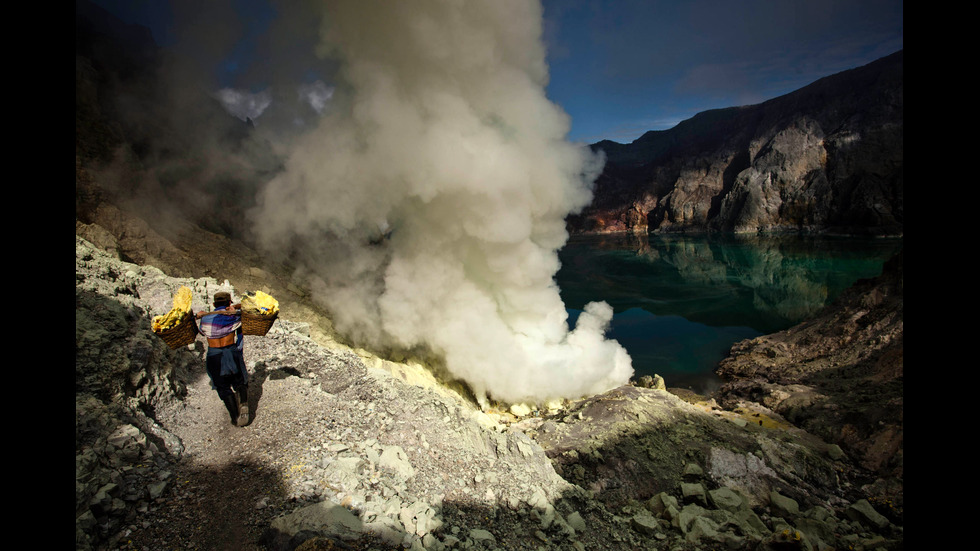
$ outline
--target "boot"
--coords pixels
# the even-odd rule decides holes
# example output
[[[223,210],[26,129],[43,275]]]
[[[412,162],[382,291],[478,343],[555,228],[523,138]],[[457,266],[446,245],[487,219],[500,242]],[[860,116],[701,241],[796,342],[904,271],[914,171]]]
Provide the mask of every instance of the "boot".
[[[231,422],[234,426],[239,417],[239,409],[236,395],[233,393],[224,397],[223,401],[230,415]]]
[[[235,393],[238,403],[239,408],[238,411],[237,426],[242,427],[249,423],[249,416],[248,393],[247,385],[242,385],[237,388]]]

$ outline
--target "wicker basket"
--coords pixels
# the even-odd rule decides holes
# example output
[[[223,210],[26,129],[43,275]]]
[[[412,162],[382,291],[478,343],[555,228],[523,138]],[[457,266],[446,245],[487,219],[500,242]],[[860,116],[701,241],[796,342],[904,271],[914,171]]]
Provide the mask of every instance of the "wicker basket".
[[[194,317],[189,311],[177,325],[171,328],[155,333],[166,342],[171,349],[176,349],[191,344],[195,341],[198,331]]]
[[[278,312],[271,315],[266,315],[256,314],[243,310],[242,313],[242,329],[244,335],[265,336],[271,328],[278,317]]]

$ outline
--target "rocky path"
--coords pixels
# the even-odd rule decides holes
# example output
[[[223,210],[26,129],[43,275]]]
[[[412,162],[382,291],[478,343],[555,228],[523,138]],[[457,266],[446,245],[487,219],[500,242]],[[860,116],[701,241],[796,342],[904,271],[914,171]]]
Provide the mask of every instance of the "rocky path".
[[[568,485],[555,473],[543,451],[520,432],[508,433],[480,411],[451,397],[411,385],[379,369],[368,369],[355,354],[327,351],[306,338],[281,328],[264,338],[251,338],[246,345],[246,361],[250,369],[251,424],[235,428],[202,369],[191,369],[185,399],[155,411],[157,422],[183,443],[183,454],[172,476],[171,490],[141,515],[125,546],[137,549],[294,549],[297,531],[313,530],[338,536],[316,541],[342,549],[388,549],[409,546],[437,550],[463,542],[494,538],[491,532],[527,514],[531,502],[553,511],[549,500]],[[506,549],[535,549],[541,542],[533,531],[503,531],[513,538]],[[501,502],[514,509],[506,514],[494,511]]]
[[[158,421],[183,442],[185,454],[174,475],[174,491],[145,520],[146,528],[133,535],[134,548],[157,549],[164,541],[168,549],[263,549],[257,543],[270,520],[287,505],[289,491],[282,473],[287,471],[297,448],[313,446],[311,442],[298,437],[298,429],[322,407],[322,397],[303,392],[302,383],[287,377],[270,379],[252,374],[251,388],[262,391],[252,393],[253,421],[246,427],[233,426],[226,410],[212,389],[203,368],[193,375],[185,402],[166,412],[158,412]]]
[[[178,286],[191,287],[198,309],[216,289],[233,290],[210,278],[170,278],[155,269],[122,262],[77,239],[76,244],[76,544],[80,548],[172,549],[293,548],[288,540],[303,529],[338,535],[349,546],[383,549],[405,545],[434,549],[469,541],[491,541],[491,525],[501,537],[515,538],[509,548],[523,548],[519,541],[540,542],[532,531],[501,530],[495,510],[503,503],[511,516],[527,515],[534,506],[553,513],[552,504],[569,485],[556,474],[544,452],[521,431],[511,431],[451,391],[405,382],[413,378],[404,365],[390,369],[369,368],[351,351],[324,349],[309,338],[309,325],[280,319],[268,336],[247,339],[245,357],[250,373],[251,424],[241,428],[232,426],[203,369],[203,342],[173,352],[149,332],[149,317],[166,311]],[[281,541],[258,541],[275,518]],[[316,503],[330,508],[322,515],[308,509]]]

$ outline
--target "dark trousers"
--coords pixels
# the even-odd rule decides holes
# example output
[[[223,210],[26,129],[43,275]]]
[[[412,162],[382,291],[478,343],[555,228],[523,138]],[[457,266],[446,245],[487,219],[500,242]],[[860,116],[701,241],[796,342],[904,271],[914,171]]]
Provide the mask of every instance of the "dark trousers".
[[[216,390],[222,400],[233,393],[233,389],[248,384],[248,374],[241,350],[235,345],[227,347],[209,349],[206,358],[206,369],[212,383],[212,388]]]

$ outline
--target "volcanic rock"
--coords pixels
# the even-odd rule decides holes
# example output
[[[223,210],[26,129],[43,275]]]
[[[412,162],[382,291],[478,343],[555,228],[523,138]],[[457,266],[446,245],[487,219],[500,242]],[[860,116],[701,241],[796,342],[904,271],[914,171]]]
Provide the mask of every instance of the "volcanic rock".
[[[860,281],[814,318],[787,330],[737,343],[732,348],[731,355],[720,363],[718,372],[726,381],[718,395],[721,404],[732,409],[754,402],[782,416],[796,425],[835,444],[827,448],[828,457],[841,459],[841,450],[854,455],[863,466],[880,476],[901,478],[903,473],[903,447],[904,285],[903,252],[884,265],[882,276]]]
[[[868,65],[823,78],[795,92],[759,104],[703,112],[669,130],[648,132],[628,145],[603,140],[590,147],[605,154],[606,165],[596,184],[593,203],[580,214],[569,219],[569,228],[579,232],[776,231],[803,231],[885,235],[902,235],[904,221],[903,178],[903,54],[902,50]]]

